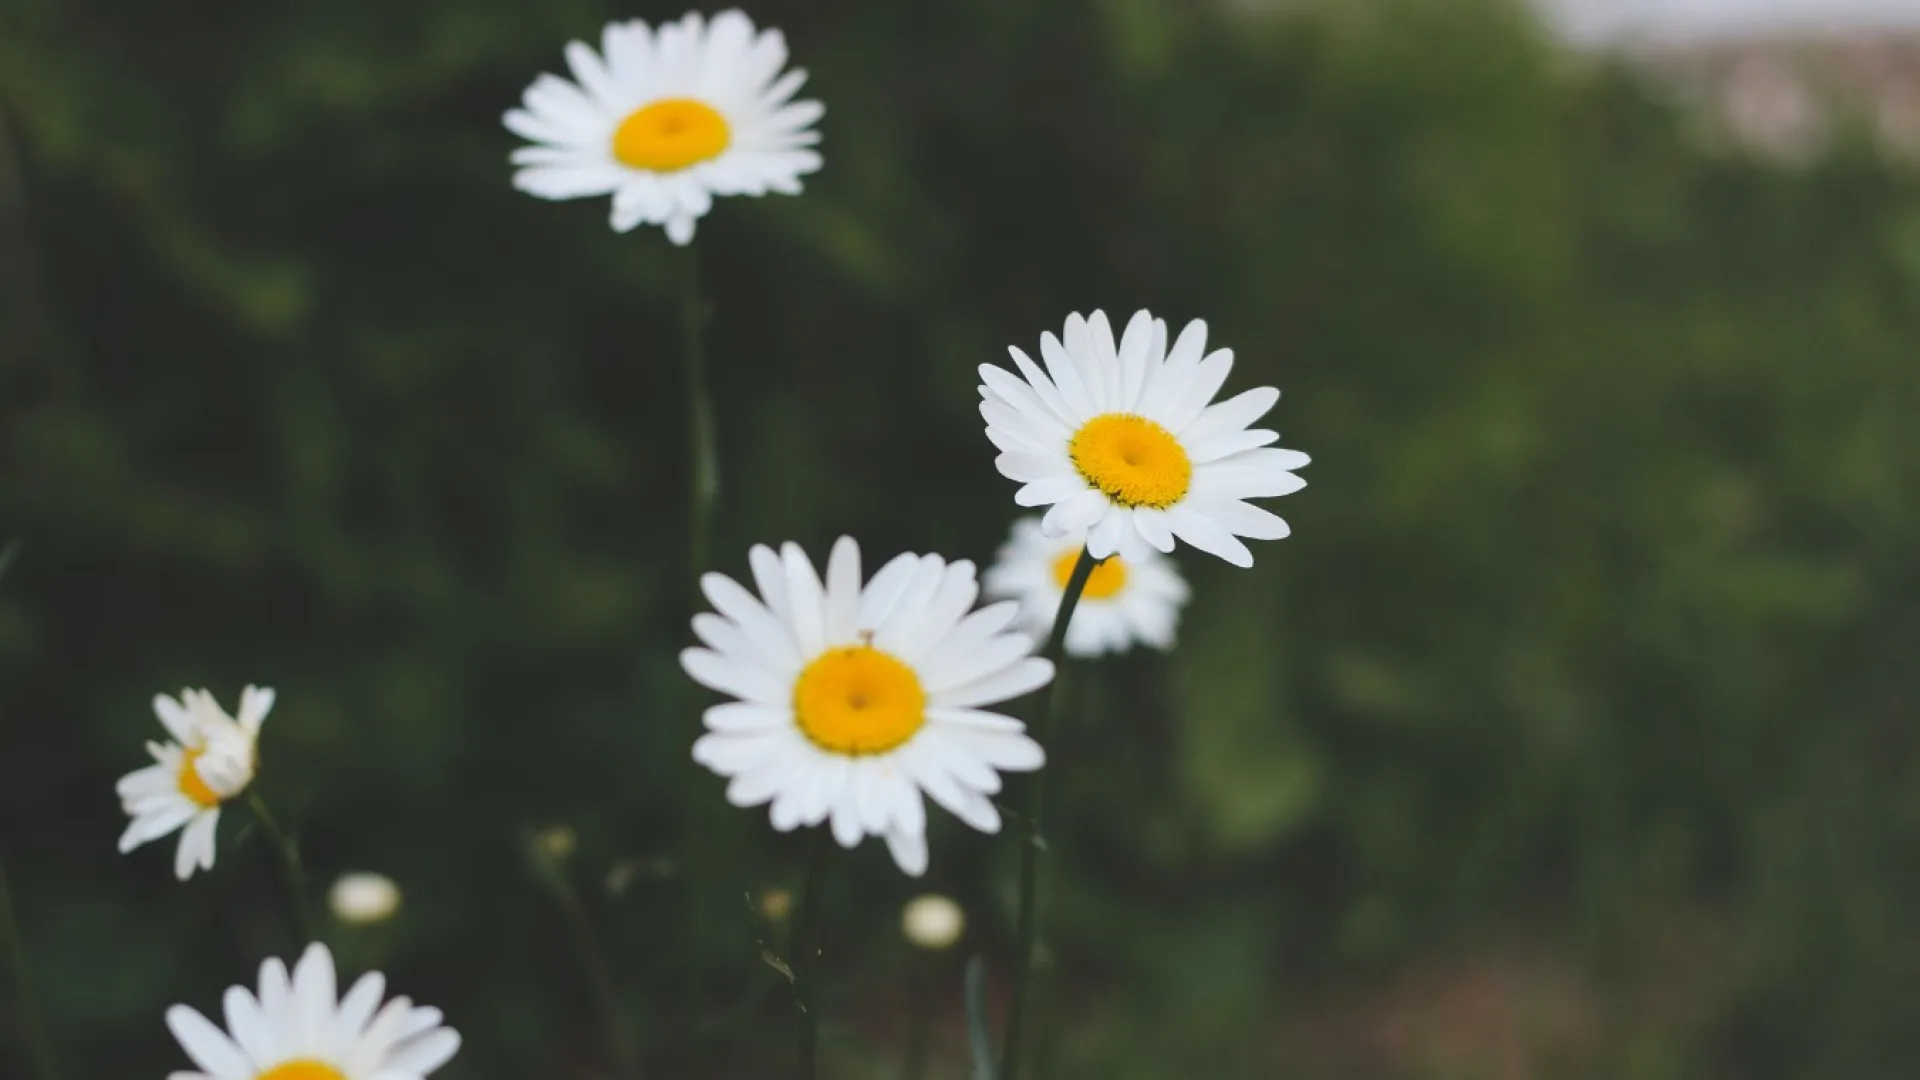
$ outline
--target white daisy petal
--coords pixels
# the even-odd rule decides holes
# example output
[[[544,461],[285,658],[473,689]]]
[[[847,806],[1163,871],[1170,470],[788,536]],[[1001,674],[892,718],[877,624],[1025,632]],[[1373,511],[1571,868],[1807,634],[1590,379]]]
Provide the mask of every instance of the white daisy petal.
[[[181,796],[176,802],[159,811],[134,818],[119,839],[119,850],[123,855],[148,842],[171,833],[183,826],[195,816],[198,808]]]
[[[256,998],[244,987],[230,987],[223,998],[224,1013],[228,1031],[235,1042],[255,1067],[262,1068],[270,1066],[285,1049],[281,1047]]]
[[[1209,554],[1213,554],[1236,566],[1247,567],[1253,565],[1251,552],[1220,524],[1187,506],[1183,505],[1172,508],[1167,515],[1167,523],[1178,538]]]
[[[1054,504],[1043,518],[1043,528],[1051,535],[1064,535],[1085,530],[1103,518],[1113,507],[1106,495],[1100,491],[1088,489]]]
[[[218,813],[216,809],[198,811],[182,831],[176,850],[174,872],[177,879],[184,881],[190,877],[196,868],[212,868]]]
[[[342,999],[336,1012],[332,1044],[334,1056],[344,1057],[358,1039],[373,1016],[385,991],[384,977],[379,972],[370,972],[361,976]]]
[[[777,705],[787,697],[790,687],[777,674],[766,669],[751,666],[745,661],[728,658],[704,649],[689,649],[682,652],[680,659],[683,669],[699,683],[716,692],[732,695],[753,703],[771,706]]]
[[[1226,401],[1211,405],[1204,409],[1194,422],[1178,433],[1183,440],[1196,444],[1244,428],[1269,412],[1280,399],[1280,390],[1270,387],[1261,387],[1246,391]]]
[[[1258,507],[1239,501],[1195,499],[1194,510],[1217,522],[1232,535],[1262,540],[1285,539],[1290,533],[1290,528],[1282,518]]]
[[[1037,689],[1051,681],[1054,673],[1052,663],[1042,658],[1031,658],[964,686],[941,692],[935,703],[944,707],[968,707],[993,704],[1013,699]]]
[[[410,1038],[395,1048],[384,1065],[384,1069],[413,1076],[422,1076],[442,1066],[456,1054],[462,1044],[458,1033],[448,1028],[438,1027],[425,1034]]]
[[[825,586],[826,593],[825,630],[827,642],[844,643],[852,640],[858,628],[858,609],[861,596],[861,565],[858,545],[851,537],[842,536],[836,542],[830,554]]]
[[[885,837],[890,853],[902,871],[912,877],[923,876],[928,866],[928,852],[923,829],[900,828],[889,831]]]
[[[920,561],[918,555],[902,554],[887,562],[866,585],[862,592],[856,616],[858,631],[873,631],[888,618],[898,603],[906,587],[915,577]]]
[[[175,1005],[164,1014],[167,1025],[183,1049],[199,1068],[219,1080],[252,1080],[254,1073],[239,1047],[200,1013],[188,1007]]]

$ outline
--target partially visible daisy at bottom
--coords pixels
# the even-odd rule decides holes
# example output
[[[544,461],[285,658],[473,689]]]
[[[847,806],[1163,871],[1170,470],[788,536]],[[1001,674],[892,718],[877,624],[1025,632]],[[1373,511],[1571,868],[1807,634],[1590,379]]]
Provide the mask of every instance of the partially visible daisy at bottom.
[[[1052,680],[1053,664],[1033,656],[1034,638],[1009,630],[1019,607],[1010,601],[971,611],[979,591],[972,563],[907,553],[890,560],[863,586],[859,545],[844,536],[832,548],[824,583],[798,545],[752,548],[749,559],[759,596],[723,574],[708,573],[700,585],[717,612],[695,615],[692,628],[706,647],[685,650],[681,664],[703,686],[738,699],[706,710],[707,733],[692,748],[695,760],[729,779],[727,798],[741,808],[770,803],[770,822],[781,831],[828,822],[838,843],[850,849],[867,836],[882,836],[901,870],[918,877],[928,866],[923,793],[977,830],[996,833],[1002,821],[990,797],[1001,789],[1000,771],[1033,771],[1044,763],[1043,751],[1018,721],[983,708],[1029,693]]]
[[[1180,609],[1189,597],[1189,589],[1172,560],[1149,548],[1132,560],[1115,555],[1098,564],[1087,581],[1063,641],[1067,654],[1084,657],[1123,652],[1138,643],[1164,650],[1172,648]],[[1038,637],[1050,633],[1055,615],[1085,542],[1084,528],[1059,538],[1047,537],[1038,516],[1016,520],[992,567],[984,574],[983,583],[988,596],[1016,600],[1021,606],[1020,624]]]
[[[419,1080],[452,1059],[461,1044],[458,1033],[442,1025],[440,1009],[414,1006],[404,995],[382,1003],[386,982],[378,972],[363,975],[342,997],[337,997],[334,961],[324,945],[312,944],[290,974],[281,959],[269,959],[260,966],[258,996],[243,987],[230,987],[224,996],[225,1032],[191,1007],[177,1005],[167,1010],[166,1024],[200,1071],[172,1073],[170,1080]]]
[[[149,742],[146,748],[156,763],[124,776],[116,785],[124,810],[132,819],[118,842],[122,854],[181,829],[174,865],[176,877],[185,881],[196,868],[209,869],[214,865],[216,831],[222,804],[240,794],[251,783],[256,769],[258,733],[276,697],[272,689],[249,686],[243,691],[238,718],[229,717],[207,690],[183,690],[180,700],[158,694],[153,701],[156,714],[173,738],[167,742]]]

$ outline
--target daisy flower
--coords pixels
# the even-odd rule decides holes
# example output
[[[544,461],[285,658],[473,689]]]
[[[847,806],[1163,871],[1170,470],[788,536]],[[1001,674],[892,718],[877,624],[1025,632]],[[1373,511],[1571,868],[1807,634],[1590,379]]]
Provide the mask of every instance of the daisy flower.
[[[228,989],[224,997],[225,1033],[193,1008],[176,1005],[165,1014],[168,1027],[200,1071],[172,1073],[170,1080],[419,1080],[446,1063],[461,1046],[458,1033],[442,1025],[440,1009],[413,1006],[407,996],[396,997],[381,1005],[385,984],[380,973],[366,973],[338,1000],[333,959],[324,944],[311,944],[290,975],[280,959],[268,959],[260,968],[258,996],[239,986]]]
[[[1138,642],[1162,650],[1171,649],[1179,611],[1190,591],[1171,559],[1149,548],[1138,561],[1115,555],[1098,564],[1089,576],[1063,641],[1067,654],[1085,657],[1124,652]],[[996,562],[982,577],[987,596],[1016,600],[1021,606],[1020,624],[1038,638],[1048,634],[1085,541],[1084,529],[1060,538],[1047,537],[1037,516],[1016,520],[1010,537],[999,550]]]
[[[681,665],[701,685],[738,699],[706,710],[706,733],[693,745],[694,760],[731,780],[726,795],[738,807],[770,803],[770,822],[781,831],[830,820],[833,836],[849,849],[866,836],[883,836],[901,870],[918,877],[928,863],[922,793],[979,831],[997,832],[1001,819],[990,797],[1002,787],[998,771],[1037,770],[1045,755],[1020,722],[982,708],[1023,695],[1050,682],[1054,665],[1032,655],[1034,638],[1008,630],[1018,606],[1009,601],[970,612],[978,593],[974,565],[930,555],[901,554],[884,565],[863,587],[858,544],[843,536],[831,550],[824,583],[798,545],[752,548],[749,559],[759,596],[723,574],[707,573],[700,585],[717,612],[694,616],[693,631],[706,646],[683,651]]]
[[[1252,389],[1219,404],[1210,404],[1232,368],[1230,349],[1206,354],[1206,325],[1191,321],[1168,349],[1166,324],[1142,310],[1130,320],[1117,347],[1103,312],[1067,317],[1063,342],[1048,332],[1040,339],[1045,372],[1017,347],[1008,349],[1020,375],[982,364],[981,409],[988,437],[1002,452],[995,462],[1002,474],[1024,485],[1014,497],[1020,506],[1049,506],[1042,527],[1054,538],[1087,529],[1087,549],[1098,559],[1116,554],[1138,563],[1152,550],[1171,553],[1176,538],[1238,566],[1251,566],[1252,554],[1238,538],[1280,539],[1291,531],[1282,519],[1243,500],[1290,494],[1306,485],[1293,471],[1309,463],[1307,454],[1265,447],[1279,437],[1274,432],[1246,427],[1270,410],[1281,394],[1275,388]]]
[[[575,82],[544,73],[525,91],[522,108],[506,112],[503,123],[513,132],[535,143],[512,152],[517,189],[551,200],[612,195],[611,227],[623,233],[641,224],[662,225],[673,244],[687,245],[716,195],[799,194],[802,176],[820,169],[819,134],[811,127],[825,112],[819,101],[790,99],[807,78],[803,69],[784,72],[788,49],[779,30],[756,30],[748,16],[731,9],[705,21],[697,12],[655,30],[639,19],[605,27],[600,53],[578,40],[566,46],[566,57]]]
[[[181,835],[175,858],[175,876],[185,881],[196,868],[211,869],[215,859],[215,834],[222,804],[241,793],[253,779],[257,762],[256,738],[275,698],[273,689],[248,686],[243,692],[238,719],[229,717],[206,690],[184,690],[179,700],[158,694],[153,701],[155,712],[172,737],[167,743],[149,742],[147,748],[156,763],[122,777],[116,786],[125,811],[132,819],[118,842],[122,854],[180,829]]]

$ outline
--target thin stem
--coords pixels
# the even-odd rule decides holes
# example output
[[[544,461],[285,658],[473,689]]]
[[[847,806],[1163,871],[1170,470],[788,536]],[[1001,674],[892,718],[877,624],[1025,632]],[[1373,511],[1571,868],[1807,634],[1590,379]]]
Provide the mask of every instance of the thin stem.
[[[901,1072],[902,1080],[925,1080],[929,1062],[933,1005],[931,986],[933,960],[917,951],[909,960],[909,985],[908,1022],[905,1051]]]
[[[1017,928],[1017,952],[1008,1025],[1002,1048],[998,1080],[1017,1080],[1019,1053],[1026,1026],[1038,933],[1039,852],[1046,801],[1047,769],[1035,773],[1027,787],[1025,840],[1021,850]],[[1055,679],[1038,692],[1039,701],[1030,733],[1043,744],[1045,735],[1052,722],[1059,696],[1056,690],[1066,671],[1061,659],[1067,629],[1090,576],[1100,561],[1083,548],[1065,587],[1044,654],[1056,663]]]
[[[605,1030],[609,1051],[621,1077],[637,1076],[635,1043],[619,1001],[616,985],[578,894],[562,870],[552,877],[555,896],[582,972],[588,983]]]
[[[302,939],[302,946],[319,941],[314,921],[305,899],[304,873],[296,841],[290,832],[284,830],[269,810],[263,798],[256,792],[249,795],[249,805],[255,817],[273,841],[277,849],[295,931]]]
[[[709,312],[701,294],[696,248],[688,247],[685,258],[685,293],[683,303],[683,352],[689,423],[691,508],[689,518],[689,561],[695,582],[707,568],[714,513],[720,489],[716,426],[707,381],[704,332]]]
[[[819,894],[832,838],[823,824],[816,838],[804,880],[792,943],[792,965],[796,1005],[800,1011],[797,1072],[800,1080],[815,1080],[818,1037],[818,999],[816,962],[820,948],[818,937]]]
[[[689,247],[684,254],[684,293],[682,303],[682,339],[689,440],[690,502],[688,518],[689,600],[692,614],[700,610],[699,578],[708,568],[711,537],[720,486],[716,427],[707,378],[704,333],[709,311],[701,293],[697,248]],[[685,895],[685,1002],[691,1019],[696,1022],[703,1014],[704,998],[701,967],[706,885],[709,879],[706,854],[711,848],[702,800],[695,788],[701,773],[690,766],[684,799],[683,860]],[[697,710],[690,710],[696,737],[701,726]],[[684,1029],[692,1033],[698,1024],[690,1021]]]
[[[58,1074],[50,1040],[41,1010],[24,945],[15,914],[4,866],[0,863],[0,950],[11,956],[19,1016],[40,1080],[56,1080]]]

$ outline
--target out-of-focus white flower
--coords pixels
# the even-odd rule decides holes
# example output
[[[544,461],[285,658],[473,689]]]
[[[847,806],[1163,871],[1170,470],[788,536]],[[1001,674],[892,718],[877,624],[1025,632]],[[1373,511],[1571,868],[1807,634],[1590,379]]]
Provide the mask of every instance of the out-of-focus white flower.
[[[170,1080],[420,1080],[447,1062],[461,1046],[459,1034],[441,1024],[442,1014],[437,1008],[417,1007],[404,995],[381,1003],[386,983],[379,973],[364,974],[342,997],[336,998],[336,975],[332,957],[323,944],[309,946],[290,976],[282,960],[269,958],[260,969],[258,995],[241,986],[228,989],[223,1001],[227,1030],[223,1031],[191,1007],[176,1005],[166,1012],[167,1025],[200,1071],[172,1073]]]
[[[125,812],[132,819],[118,842],[122,853],[181,829],[174,865],[176,877],[185,881],[196,868],[209,869],[214,865],[216,830],[222,804],[241,793],[251,783],[256,770],[258,733],[276,698],[273,689],[248,686],[243,692],[238,719],[229,717],[206,690],[184,690],[179,700],[158,694],[153,701],[156,714],[173,739],[146,744],[155,763],[122,777],[116,786]]]
[[[956,901],[941,894],[923,894],[911,900],[902,908],[901,917],[902,932],[909,942],[920,948],[932,951],[943,951],[953,946],[964,933],[966,921],[964,911]]]
[[[1087,657],[1126,651],[1138,642],[1162,650],[1171,649],[1180,609],[1190,593],[1172,559],[1150,548],[1138,562],[1114,555],[1097,565],[1087,580],[1063,642],[1068,655]],[[1017,520],[994,565],[982,577],[987,595],[1017,600],[1021,605],[1021,626],[1040,638],[1049,634],[1066,586],[1085,542],[1083,529],[1057,539],[1046,536],[1037,516]]]
[[[888,562],[863,587],[859,547],[845,536],[832,548],[824,583],[798,545],[753,548],[749,557],[759,597],[723,574],[707,573],[700,585],[718,612],[695,615],[692,628],[706,647],[683,651],[681,665],[699,684],[740,699],[706,710],[705,733],[693,747],[694,760],[731,779],[726,796],[739,807],[770,803],[770,822],[780,831],[830,821],[835,840],[850,849],[866,836],[882,836],[902,871],[918,877],[928,865],[922,792],[976,829],[996,833],[1002,821],[990,797],[1001,789],[1000,772],[1039,769],[1045,755],[1020,722],[984,708],[1025,694],[1051,681],[1054,665],[1034,656],[1031,636],[1005,631],[1018,612],[1011,601],[970,612],[979,592],[972,563],[906,553]]]
[[[396,882],[384,875],[370,872],[354,872],[340,876],[329,889],[328,901],[331,912],[342,922],[359,925],[379,923],[393,917],[402,903],[402,893]]]
[[[716,196],[800,193],[802,176],[820,169],[819,134],[811,127],[825,112],[819,101],[790,101],[807,76],[800,68],[784,72],[788,49],[779,30],[756,30],[748,16],[731,9],[706,20],[696,12],[655,29],[638,20],[607,25],[599,52],[581,41],[568,44],[565,55],[576,82],[544,73],[525,91],[523,107],[504,114],[507,128],[536,144],[513,151],[516,188],[549,200],[612,195],[611,226],[622,233],[642,224],[662,225],[673,244],[686,245]]]
[[[1058,537],[1086,530],[1086,547],[1097,559],[1115,555],[1140,563],[1152,550],[1171,554],[1177,539],[1237,566],[1252,566],[1252,554],[1239,537],[1279,540],[1290,533],[1284,520],[1244,500],[1290,494],[1306,485],[1294,471],[1310,463],[1303,452],[1267,447],[1279,437],[1274,431],[1248,428],[1280,399],[1278,389],[1262,387],[1211,405],[1233,365],[1230,349],[1206,353],[1206,325],[1192,320],[1169,348],[1166,324],[1142,310],[1134,315],[1117,345],[1104,312],[1067,317],[1063,340],[1045,332],[1040,341],[1045,373],[1019,348],[1008,349],[1020,374],[982,364],[981,408],[988,438],[1001,450],[995,465],[1003,475],[1022,484],[1014,499],[1021,506],[1050,506],[1042,521],[1047,535]]]

